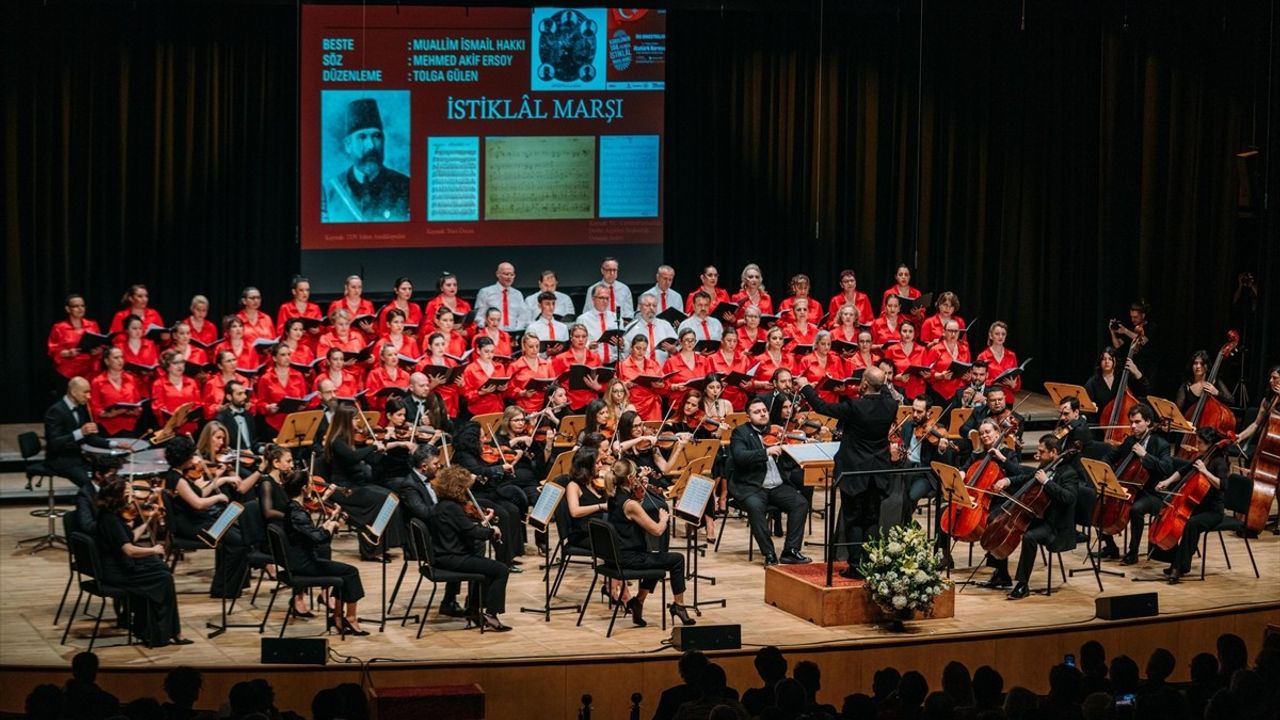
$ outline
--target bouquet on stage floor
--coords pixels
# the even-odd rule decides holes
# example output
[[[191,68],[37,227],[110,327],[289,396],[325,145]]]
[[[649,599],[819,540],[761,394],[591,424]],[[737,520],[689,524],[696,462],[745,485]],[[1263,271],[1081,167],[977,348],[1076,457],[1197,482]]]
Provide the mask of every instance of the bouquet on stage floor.
[[[864,555],[859,570],[865,578],[865,587],[875,603],[889,615],[900,618],[909,617],[915,610],[927,615],[932,613],[935,599],[952,584],[941,571],[942,555],[919,525],[914,522],[909,526],[894,526],[889,533],[870,540],[863,546]]]

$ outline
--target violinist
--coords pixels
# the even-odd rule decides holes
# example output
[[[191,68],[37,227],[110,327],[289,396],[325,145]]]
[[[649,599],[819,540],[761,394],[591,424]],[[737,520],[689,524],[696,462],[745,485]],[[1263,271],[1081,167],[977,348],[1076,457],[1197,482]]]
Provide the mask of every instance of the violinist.
[[[911,270],[906,264],[899,264],[895,272],[895,284],[884,291],[882,298],[882,315],[885,314],[889,298],[896,297],[905,304],[921,296],[921,291],[911,285]]]
[[[989,328],[988,339],[989,346],[979,354],[977,359],[986,360],[989,374],[993,378],[998,378],[1001,374],[1018,366],[1018,359],[1015,353],[1004,346],[1008,335],[1008,325],[1002,321],[994,321]],[[1021,389],[1021,375],[1001,381],[1005,387],[1008,401],[1013,404],[1015,398],[1015,393]]]
[[[370,372],[364,381],[365,401],[370,410],[382,410],[390,397],[402,396],[407,393],[409,371],[401,369],[395,348],[389,344],[382,344],[379,349],[379,366]],[[378,393],[388,388],[390,395]]]
[[[810,296],[811,286],[810,278],[806,275],[801,273],[791,277],[789,285],[792,295],[783,300],[778,307],[778,314],[783,314],[793,309],[796,301],[800,299],[805,299],[809,306],[810,321],[820,325],[824,315],[821,303]]]
[[[957,392],[966,384],[967,374],[953,371],[951,367],[953,362],[970,363],[968,344],[960,339],[960,326],[957,319],[951,317],[942,325],[941,336],[930,348],[932,368],[929,378],[929,385],[934,395],[941,404],[954,400]],[[952,407],[959,407],[960,403],[955,403]]]
[[[462,394],[466,398],[469,412],[473,415],[477,415],[502,412],[504,406],[503,399],[507,387],[500,387],[491,383],[491,379],[497,377],[507,377],[504,365],[495,359],[495,342],[486,335],[479,335],[476,340],[475,356],[462,373]]]
[[[497,545],[509,545],[512,539],[503,540],[503,534],[496,524],[490,524],[481,510],[471,503],[468,493],[476,478],[463,467],[455,465],[440,472],[432,483],[439,502],[428,519],[437,567],[448,570],[484,575],[483,598],[474,586],[469,591],[469,623],[502,633],[511,629],[502,623],[498,616],[505,611],[506,588],[510,570],[503,562],[484,557],[484,543],[491,542]]]
[[[113,344],[121,349],[126,363],[144,368],[160,365],[159,353],[154,342],[145,337],[145,326],[141,318],[132,315],[123,320],[123,333],[115,336],[112,340]],[[136,379],[145,386],[150,384],[154,377],[149,373],[134,370],[134,374]],[[163,372],[164,368],[157,368],[158,372]]]
[[[334,499],[354,522],[367,525],[374,522],[390,490],[374,483],[374,468],[384,460],[386,445],[375,438],[359,447],[356,436],[370,434],[364,420],[358,417],[359,411],[351,404],[338,402],[334,407],[333,415],[324,438],[323,458],[328,480],[351,490],[350,495],[337,495]],[[360,532],[360,558],[367,561],[388,561],[385,555]],[[400,544],[399,523],[388,523],[385,535],[387,548]]]
[[[715,373],[726,380],[722,395],[729,403],[732,411],[741,411],[745,409],[746,395],[745,389],[751,382],[750,378],[738,384],[727,384],[728,375],[737,372],[746,375],[748,368],[748,358],[739,351],[740,337],[735,333],[726,333],[722,339],[720,348],[706,356],[708,373]]]
[[[292,452],[287,448],[270,443],[263,451],[263,463],[266,471],[258,487],[259,505],[263,526],[276,526],[284,529],[288,511],[289,497],[284,488],[285,479],[292,473],[294,466]],[[310,619],[316,616],[308,609],[307,592],[299,590],[294,592],[292,598],[296,617]],[[313,546],[317,557],[326,560],[331,559],[331,545],[327,544]]]
[[[86,311],[86,302],[83,296],[76,294],[67,295],[64,307],[67,318],[52,325],[47,342],[47,351],[58,374],[67,379],[78,376],[91,377],[103,350],[100,346],[89,352],[84,352],[79,349],[79,344],[85,332],[101,333],[97,321],[85,317]]]
[[[228,445],[228,428],[222,423],[215,419],[205,424],[196,443],[197,456],[203,461],[212,479],[212,489],[223,494],[231,500],[243,501],[249,496],[261,475],[245,466],[240,468],[241,476],[235,473],[235,460],[234,449]],[[197,479],[195,484],[199,487],[203,481]]]
[[[635,334],[630,339],[630,354],[618,364],[616,379],[628,390],[631,403],[643,419],[647,421],[660,420],[662,413],[661,391],[665,388],[665,382],[655,382],[651,385],[637,384],[634,379],[642,375],[658,377],[663,374],[657,362],[649,356],[649,340],[645,334]],[[642,309],[645,303],[644,298],[653,296],[641,296]]]
[[[606,476],[605,493],[613,492],[609,501],[608,521],[618,534],[618,559],[621,569],[665,569],[668,573],[673,601],[664,610],[684,625],[696,624],[684,606],[685,575],[684,556],[678,553],[650,551],[644,536],[660,537],[668,532],[671,516],[665,507],[658,509],[656,521],[649,515],[642,504],[645,491],[632,463],[623,458],[614,463]],[[643,603],[658,583],[656,579],[640,580],[638,593],[625,603],[635,626],[644,628],[647,624],[643,617]]]
[[[196,446],[189,436],[179,434],[165,445],[164,453],[169,469],[162,475],[165,493],[170,499],[167,515],[169,531],[178,537],[190,540],[197,540],[199,531],[211,527],[230,500],[219,488],[235,479],[218,480],[196,454]],[[223,535],[220,542],[225,552],[215,553],[215,571],[210,586],[210,596],[214,598],[237,598],[249,577],[248,548],[238,523],[232,525]]]
[[[447,354],[448,339],[446,335],[438,331],[431,334],[427,340],[426,351],[416,368],[419,373],[423,373],[428,380],[425,393],[412,390],[413,382],[411,375],[411,393],[420,400],[429,393],[439,398],[450,418],[455,418],[459,415],[462,379],[460,375],[454,383],[444,383],[444,375],[449,369],[457,366],[458,362]],[[425,372],[429,368],[434,368],[432,372]]]
[[[567,479],[565,500],[569,509],[570,525],[565,544],[570,547],[589,548],[588,520],[593,519],[605,520],[608,510],[608,496],[602,476],[608,465],[601,466],[601,454],[597,448],[580,448],[574,456]],[[627,599],[615,592],[614,601]]]
[[[430,519],[440,500],[432,484],[441,469],[442,457],[433,445],[421,444],[413,451],[409,473],[396,489],[401,499],[402,518],[406,526],[404,535],[406,539],[405,550],[407,558],[414,559],[412,545],[407,527],[411,520],[418,519],[430,529]],[[466,612],[456,601],[460,588],[460,582],[452,581],[446,584],[445,594],[439,609],[440,614],[452,617],[466,617]],[[493,510],[485,510],[486,515],[492,521]]]
[[[928,345],[945,338],[945,330],[948,324],[954,322],[960,332],[966,328],[964,320],[955,314],[960,306],[959,298],[954,292],[946,291],[939,295],[935,303],[936,314],[924,320],[921,325],[918,339],[923,344]],[[964,353],[968,356],[968,342],[958,331],[955,339],[965,348]]]
[[[472,348],[477,350],[479,341],[483,338],[489,338],[493,345],[495,354],[502,358],[509,358],[513,355],[511,339],[510,335],[502,329],[501,324],[502,313],[500,309],[491,307],[486,310],[483,317],[483,323],[476,333],[472,340]]]
[[[1180,491],[1183,485],[1182,480],[1198,472],[1210,486],[1201,501],[1192,508],[1170,566],[1162,571],[1172,583],[1178,583],[1182,577],[1190,572],[1192,555],[1196,553],[1201,535],[1217,527],[1223,521],[1224,511],[1222,486],[1230,471],[1227,452],[1217,452],[1207,461],[1197,458],[1192,464],[1176,458],[1170,462],[1179,468],[1167,478],[1155,484],[1154,489],[1157,493]],[[1207,446],[1215,445],[1224,438],[1215,427],[1202,427],[1197,433],[1198,439]]]
[[[351,327],[351,315],[345,309],[337,308],[330,316],[331,330],[318,339],[316,353],[330,359],[331,351],[337,350],[352,356],[353,360],[343,366],[354,378],[358,384],[363,382],[365,368],[354,359],[366,346],[365,338]],[[327,370],[331,375],[334,371],[331,365]],[[335,383],[339,385],[344,384],[335,379]]]
[[[1046,469],[1060,454],[1061,442],[1055,437],[1047,435],[1040,439],[1036,456],[1039,466],[1033,473],[1020,467],[1019,472],[997,482],[997,488],[1002,483],[1007,483],[1002,489],[1012,495],[1029,482],[1039,483],[1049,500],[1049,506],[1042,517],[1031,521],[1022,538],[1020,553],[1013,578],[1013,586],[1007,597],[1016,601],[1029,595],[1028,582],[1036,561],[1039,547],[1044,547],[1051,552],[1073,546],[1075,541],[1075,507],[1077,492],[1082,480],[1073,462]],[[1008,578],[1008,559],[992,558],[996,578]]]
[[[545,476],[554,438],[553,434],[547,434],[543,441],[536,442],[533,435],[535,421],[518,407],[506,407],[494,433],[503,460],[512,464],[513,485],[524,492],[527,505],[531,506],[536,503],[540,490],[540,480]]]
[[[995,419],[984,419],[978,424],[977,431],[979,443],[967,456],[961,470],[967,474],[970,468],[981,463],[987,458],[998,466],[999,477],[990,488],[990,492],[1001,493],[1012,484],[1011,478],[1018,478],[1024,471],[1016,455],[1000,442],[1002,432],[1000,424]],[[979,587],[996,589],[1009,587],[1013,584],[1008,572],[1007,563],[1002,565],[994,558],[988,555],[986,562],[996,569],[989,579],[978,583]],[[1000,502],[992,501],[988,507],[988,517],[997,510]],[[951,538],[944,533],[939,533],[939,540],[947,545],[951,545]]]
[[[603,399],[597,398],[589,403],[583,411],[584,417],[584,428],[576,440],[577,444],[581,445],[585,437],[595,434],[600,434],[608,441],[612,441],[615,435],[616,427],[613,417],[609,412],[608,406]]]
[[[923,498],[936,496],[933,473],[928,470],[934,460],[946,461],[953,446],[938,425],[928,422],[928,411],[931,403],[927,395],[919,395],[912,400],[910,416],[905,420],[899,430],[899,438],[894,439],[900,443],[903,461],[906,467],[920,468],[921,472],[910,475],[904,483],[906,490],[906,502],[903,507],[901,522],[907,522],[918,502]],[[943,549],[944,555],[949,559],[949,546]]]
[[[1131,434],[1119,445],[1112,449],[1105,459],[1115,469],[1125,462],[1140,462],[1146,477],[1141,486],[1126,488],[1134,497],[1130,513],[1128,548],[1121,560],[1121,565],[1136,565],[1145,525],[1145,516],[1159,513],[1164,503],[1153,491],[1156,480],[1172,474],[1171,448],[1169,443],[1154,432],[1154,412],[1149,405],[1138,404],[1131,409],[1128,416]],[[1118,549],[1111,535],[1099,534],[1103,544],[1100,557],[1113,559],[1119,556]]]
[[[658,435],[649,431],[637,413],[633,411],[623,414],[619,421],[617,445],[621,455],[628,457],[635,463],[638,473],[646,478],[650,484],[656,487],[667,487],[671,484],[665,475],[677,471],[677,459],[683,449],[692,439],[692,435],[688,433]]]
[[[98,580],[128,590],[134,617],[125,620],[132,623],[137,634],[148,647],[160,647],[171,644],[184,645],[193,643],[183,635],[173,576],[164,560],[165,550],[161,545],[143,545],[139,540],[146,525],[140,525],[132,531],[120,515],[130,504],[128,482],[118,477],[113,477],[102,486],[97,496],[98,520],[96,528],[96,539],[100,552],[102,577]]]
[[[570,344],[567,350],[555,356],[552,366],[553,374],[558,377],[564,377],[573,365],[585,365],[589,367],[599,367],[601,363],[599,356],[587,347],[589,334],[586,327],[576,323],[569,327]],[[595,374],[587,374],[584,378],[585,389],[568,389],[570,409],[578,413],[597,397],[604,387],[596,379]]]
[[[1014,428],[1009,434],[1015,439],[1015,445],[1020,447],[1022,434],[1026,424],[1026,418],[1012,409],[1006,398],[1006,390],[1002,384],[986,388],[984,404],[975,407],[969,418],[960,428],[960,438],[957,443],[962,453],[968,452],[972,447],[970,432],[977,429],[982,421],[990,419],[1000,424],[1008,417],[1012,419]]]
[[[673,393],[680,393],[686,390],[689,380],[705,376],[706,372],[706,357],[694,351],[695,346],[699,339],[697,333],[691,328],[682,325],[678,337],[679,350],[669,356],[663,368],[663,374],[675,374],[667,380],[667,388]]]
[[[545,402],[545,391],[530,389],[527,386],[532,379],[549,379],[554,377],[551,361],[539,355],[540,342],[537,336],[528,331],[521,338],[521,354],[508,365],[508,372],[512,379],[508,387],[507,396],[516,406],[528,413],[535,412],[542,408]]]
[[[73,532],[81,532],[96,537],[99,513],[97,501],[101,488],[109,482],[119,479],[118,472],[125,462],[122,458],[110,456],[96,456],[92,465],[91,481],[78,488],[75,499],[75,508],[66,514],[66,528],[68,536]]]
[[[339,310],[345,313],[349,324],[355,322],[359,317],[359,325],[353,329],[360,336],[361,346],[377,336],[372,318],[375,312],[372,302],[362,297],[363,291],[363,281],[359,275],[350,275],[344,280],[344,295],[331,302],[326,313],[331,320],[335,320],[335,312]]]
[[[408,331],[406,315],[402,310],[393,307],[385,311],[382,320],[383,328],[380,341],[382,347],[392,347],[398,355],[417,360],[422,353],[414,336]],[[416,310],[417,305],[409,305]]]
[[[464,468],[475,477],[474,494],[481,503],[496,509],[496,525],[501,528],[503,542],[495,547],[495,557],[510,567],[513,572],[521,572],[515,557],[525,555],[524,544],[525,530],[524,521],[529,505],[529,499],[522,488],[515,484],[515,466],[502,456],[502,449],[494,443],[493,436],[472,420],[461,425],[454,437],[453,452],[453,463]]]
[[[1203,350],[1196,350],[1192,356],[1187,371],[1185,381],[1179,385],[1174,401],[1185,416],[1190,417],[1191,411],[1203,395],[1207,394],[1227,406],[1234,405],[1234,398],[1231,392],[1220,378],[1212,382],[1208,380],[1211,362],[1209,354]]]
[[[290,359],[290,365],[304,374],[304,381],[312,376],[316,360],[314,343],[310,342],[303,318],[288,318],[281,326],[282,330],[281,343],[291,349]]]
[[[135,284],[130,286],[120,302],[124,308],[115,314],[109,326],[109,333],[117,333],[125,330],[125,322],[129,316],[136,316],[142,321],[144,329],[153,325],[165,327],[165,324],[159,312],[149,306],[149,292],[146,286],[142,284]]]
[[[46,410],[44,417],[44,436],[46,440],[46,466],[58,475],[71,480],[80,488],[90,483],[90,476],[81,446],[86,446],[104,449],[114,447],[124,449],[130,448],[130,442],[125,440],[109,440],[99,436],[99,427],[93,420],[86,405],[89,401],[91,389],[89,381],[77,376],[69,381],[66,393]]]
[[[815,342],[819,329],[818,325],[810,320],[809,313],[810,300],[800,297],[793,306],[793,321],[783,327],[783,333],[791,339],[791,349],[800,346],[812,346]]]
[[[768,330],[766,348],[764,352],[754,358],[753,362],[757,369],[749,392],[760,392],[770,390],[773,385],[773,379],[779,370],[786,370],[789,374],[794,364],[794,358],[787,352],[783,348],[787,340],[782,327],[774,326]]]
[[[412,301],[414,287],[412,281],[406,277],[400,277],[395,280],[393,287],[394,294],[392,299],[379,313],[379,321],[378,334],[384,338],[389,335],[400,336],[405,332],[414,333],[421,327],[423,316],[421,307]],[[401,323],[400,327],[397,331],[391,327],[390,316],[393,311],[399,311]],[[396,342],[397,350],[410,357],[417,357],[418,352],[405,352],[400,349],[400,344]],[[405,328],[406,324],[412,326],[411,331]]]
[[[803,377],[798,380],[805,399],[815,411],[839,420],[842,431],[839,449],[835,457],[835,477],[840,478],[841,506],[848,541],[858,543],[850,546],[848,567],[840,574],[850,578],[861,577],[857,569],[862,557],[861,542],[870,536],[872,529],[880,526],[880,506],[892,481],[885,477],[871,475],[845,476],[847,472],[889,469],[889,450],[888,433],[896,418],[897,402],[885,392],[886,374],[878,368],[868,368],[864,373],[857,400],[844,397],[837,403],[825,403]]]
[[[408,403],[402,398],[393,398],[388,400],[384,408],[384,425],[382,429],[385,456],[378,467],[378,484],[393,489],[405,478],[409,475],[412,455],[420,443],[425,444],[430,442],[432,436],[414,429],[412,425],[412,418],[408,417]]]
[[[845,269],[840,273],[839,280],[841,292],[831,298],[828,308],[828,317],[835,320],[838,312],[844,305],[853,305],[857,310],[856,318],[859,323],[870,322],[874,315],[874,311],[866,294],[857,289],[856,273],[850,269]]]
[[[694,433],[700,429],[702,418],[701,406],[702,402],[702,391],[696,388],[691,388],[673,402],[673,407],[665,423],[661,429],[665,433]]]
[[[886,297],[883,307],[882,314],[873,321],[871,328],[875,349],[882,352],[886,351],[888,345],[901,340],[900,333],[900,326],[903,319],[901,312],[902,300],[895,294],[891,294]]]
[[[247,338],[243,321],[238,316],[230,315],[225,317],[222,324],[224,336],[221,342],[214,348],[215,352],[226,350],[231,352],[235,358],[235,363],[234,367],[238,370],[252,371],[257,369],[261,363],[251,340]]]
[[[603,364],[610,364],[617,360],[620,349],[621,337],[609,343],[601,343],[600,339],[607,331],[620,329],[618,313],[610,309],[610,290],[602,284],[596,284],[591,293],[591,306],[578,316],[577,323],[587,330],[589,338],[589,349],[599,355]]]
[[[242,474],[246,474],[253,469],[255,462],[252,458],[253,453],[257,451],[257,430],[252,416],[247,385],[236,380],[232,380],[225,385],[224,405],[212,419],[231,431],[222,450],[238,447],[243,453],[241,464]],[[213,462],[217,458],[206,458]]]
[[[885,358],[894,363],[894,383],[905,397],[914,398],[926,392],[925,376],[915,369],[931,365],[928,352],[925,348],[915,342],[916,327],[913,321],[905,319],[900,323],[899,330],[900,341],[885,350]],[[931,373],[931,369],[925,369],[925,374]]]
[[[192,338],[200,347],[208,352],[217,344],[219,331],[217,324],[208,320],[209,300],[203,295],[198,294],[193,296],[189,306],[190,315],[181,322],[190,328]]]
[[[456,316],[466,316],[472,309],[471,303],[461,297],[458,293],[459,286],[456,274],[444,270],[436,280],[438,294],[424,305],[423,312],[423,319],[429,325],[419,328],[419,337],[438,330],[436,323],[442,307],[449,312],[451,320]]]
[[[286,322],[291,319],[298,318],[304,318],[316,321],[322,321],[324,317],[319,306],[315,303],[310,302],[311,286],[308,278],[296,274],[292,279],[291,286],[292,299],[281,304],[277,312],[276,322],[277,326],[286,330]],[[303,343],[315,354],[317,340],[320,334],[320,325],[318,322],[308,329]]]
[[[248,379],[237,371],[235,354],[229,350],[222,349],[215,353],[215,373],[206,379],[201,395],[201,402],[204,418],[209,419],[217,415],[224,403],[226,392],[226,384],[233,381],[238,382],[248,387]]]
[[[524,337],[534,339],[540,342],[548,342],[548,356],[554,356],[564,349],[565,345],[569,338],[567,326],[557,318],[557,294],[545,291],[535,296],[538,305],[535,309],[535,317],[527,327]]]
[[[748,402],[747,410],[749,421],[732,430],[729,449],[733,470],[729,480],[729,493],[747,510],[752,536],[759,547],[766,566],[779,563],[767,523],[769,512],[775,508],[786,515],[786,538],[780,560],[785,564],[802,564],[810,561],[801,551],[809,504],[800,492],[786,480],[778,464],[784,447],[776,436],[766,438],[770,431],[768,402],[757,396]]]
[[[276,339],[277,335],[274,323],[269,315],[261,311],[262,297],[260,290],[252,286],[247,286],[242,291],[241,301],[242,309],[235,314],[244,324],[245,341],[251,344],[260,339]]]
[[[183,404],[192,403],[198,406],[201,399],[200,388],[194,379],[185,375],[185,358],[172,350],[167,350],[162,357],[162,364],[165,371],[163,376],[153,381],[151,387],[151,408],[157,421],[162,427]],[[188,414],[186,422],[174,429],[178,433],[193,433],[200,413],[193,411]]]
[[[302,374],[291,366],[293,349],[285,343],[277,343],[271,350],[272,366],[264,370],[257,380],[254,396],[256,413],[271,431],[278,432],[283,426],[287,414],[280,411],[280,404],[286,397],[301,398],[307,394],[307,384]]]
[[[694,331],[696,340],[719,341],[723,334],[723,327],[720,320],[709,315],[710,310],[716,305],[722,302],[729,302],[726,294],[723,299],[713,303],[710,294],[700,291],[693,294],[691,314],[675,329],[681,337],[686,329]]]
[[[752,262],[743,267],[740,277],[740,290],[731,296],[730,301],[740,305],[737,315],[737,325],[742,323],[743,313],[746,307],[756,307],[762,314],[772,314],[774,310],[773,300],[762,284],[762,274],[759,265]]]
[[[283,486],[284,493],[289,499],[283,525],[287,540],[286,546],[291,570],[299,575],[333,577],[341,580],[335,589],[337,597],[329,596],[325,598],[332,614],[328,619],[326,629],[336,629],[343,633],[364,636],[370,634],[359,626],[357,602],[365,596],[359,571],[355,566],[329,559],[326,551],[339,527],[339,521],[328,517],[319,525],[315,524],[305,506],[305,498],[311,484],[311,478],[305,470],[295,470],[286,475]]]
[[[95,376],[91,383],[89,406],[105,437],[138,437],[143,407],[114,407],[120,404],[134,404],[144,400],[138,383],[132,374],[123,371],[124,364],[123,351],[118,347],[107,348],[102,357],[104,371]]]

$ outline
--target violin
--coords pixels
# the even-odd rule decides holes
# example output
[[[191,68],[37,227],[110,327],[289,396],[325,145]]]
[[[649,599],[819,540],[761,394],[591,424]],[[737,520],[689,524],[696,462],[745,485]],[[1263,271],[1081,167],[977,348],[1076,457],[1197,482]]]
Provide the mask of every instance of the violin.
[[[317,475],[312,475],[303,497],[303,507],[309,512],[320,512],[327,515],[333,513],[336,506],[332,506],[327,500],[335,494],[339,494],[345,497],[350,497],[353,493],[353,489],[328,482],[324,477]]]
[[[781,425],[769,425],[760,439],[766,447],[788,444],[802,444],[809,440],[808,436],[803,433],[789,432]]]

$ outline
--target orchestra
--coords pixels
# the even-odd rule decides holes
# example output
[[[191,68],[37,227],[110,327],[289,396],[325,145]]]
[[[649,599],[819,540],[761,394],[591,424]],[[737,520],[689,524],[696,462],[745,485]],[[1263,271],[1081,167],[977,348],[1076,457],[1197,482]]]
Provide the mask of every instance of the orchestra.
[[[1198,541],[1224,517],[1224,486],[1231,473],[1245,473],[1263,510],[1258,531],[1272,522],[1280,368],[1272,368],[1262,402],[1232,414],[1238,398],[1218,371],[1238,337],[1217,353],[1196,351],[1169,397],[1193,429],[1179,428],[1161,408],[1148,304],[1135,300],[1125,321],[1109,320],[1095,368],[1079,377],[1081,393],[1056,399],[1056,424],[1029,431],[1021,366],[1004,319],[987,323],[987,345],[971,349],[957,294],[940,291],[927,318],[909,267],[899,266],[876,315],[853,270],[840,272],[840,291],[823,307],[805,273],[791,276],[784,300],[770,296],[759,265],[744,266],[736,293],[720,287],[718,269],[708,264],[687,296],[675,290],[675,268],[660,266],[653,286],[638,295],[619,280],[619,260],[605,257],[580,316],[550,269],[527,298],[516,286],[516,268],[504,261],[472,301],[461,295],[456,274],[441,272],[435,297],[419,304],[410,277],[396,278],[392,297],[376,311],[356,274],[323,313],[307,277],[295,277],[274,317],[263,310],[264,292],[247,285],[234,312],[214,322],[207,297],[194,295],[188,318],[166,327],[143,285],[132,285],[103,335],[80,294],[70,294],[46,342],[49,361],[67,390],[46,412],[47,464],[82,487],[75,517],[101,544],[108,573],[128,581],[148,613],[138,627],[149,644],[181,643],[165,536],[196,540],[231,502],[246,504],[247,514],[222,535],[210,595],[236,598],[248,580],[248,552],[266,549],[265,525],[284,529],[295,571],[343,578],[335,595],[325,598],[329,628],[364,635],[355,608],[364,595],[357,567],[335,560],[334,536],[343,525],[368,529],[393,491],[403,502],[380,540],[359,532],[359,560],[387,563],[391,547],[409,548],[407,521],[426,522],[440,567],[485,575],[463,608],[449,592],[441,611],[502,632],[508,575],[521,572],[530,513],[548,480],[564,484],[570,546],[589,546],[587,520],[606,520],[619,532],[622,565],[668,571],[675,601],[663,610],[684,624],[685,555],[667,550],[686,452],[700,439],[719,442],[712,478],[743,514],[765,565],[809,563],[802,551],[814,490],[784,450],[787,444],[833,439],[840,539],[848,545],[845,578],[858,579],[862,542],[915,517],[922,501],[937,502],[930,532],[948,569],[955,542],[980,544],[994,573],[984,585],[1025,599],[1039,549],[1071,548],[1080,518],[1092,515],[1099,539],[1094,556],[1129,566],[1157,558],[1171,583],[1190,572]],[[166,465],[143,512],[133,485],[110,472],[91,475],[87,454],[131,449],[139,436],[155,442]],[[956,466],[979,507],[971,512],[949,512],[933,463]],[[277,446],[291,414],[319,409],[324,417],[312,447]],[[1085,474],[1079,456],[1104,460],[1129,497],[1108,501]],[[613,583],[606,592],[641,627],[652,581],[635,588]],[[684,518],[695,543],[699,526],[716,543],[720,505],[714,495],[702,519]],[[547,478],[558,452],[574,452],[564,478]],[[166,512],[164,532],[148,520],[155,505]],[[298,617],[309,617],[305,592],[292,599]],[[576,438],[558,429],[576,415]],[[1127,531],[1123,550],[1113,536]]]

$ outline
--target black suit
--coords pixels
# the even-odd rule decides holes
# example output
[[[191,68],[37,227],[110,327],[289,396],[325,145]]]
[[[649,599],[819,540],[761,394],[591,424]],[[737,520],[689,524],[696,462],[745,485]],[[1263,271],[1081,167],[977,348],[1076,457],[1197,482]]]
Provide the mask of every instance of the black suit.
[[[796,488],[787,482],[784,472],[779,467],[780,485],[768,489],[764,488],[768,467],[768,455],[759,432],[752,423],[745,423],[732,430],[730,448],[733,470],[729,479],[729,490],[738,503],[746,509],[753,536],[766,559],[776,558],[773,543],[768,530],[768,512],[770,507],[778,508],[787,514],[787,533],[783,552],[799,552],[803,541],[808,503]],[[780,455],[775,461],[775,467],[781,459]]]
[[[1142,489],[1130,488],[1135,497],[1130,513],[1130,524],[1128,544],[1126,556],[1136,558],[1141,544],[1145,523],[1145,516],[1157,514],[1163,507],[1163,501],[1154,491],[1154,485],[1174,472],[1170,444],[1152,431],[1146,442],[1146,455],[1140,459],[1141,464],[1148,474]],[[1129,456],[1138,440],[1136,436],[1130,435],[1106,457],[1106,461],[1115,468]],[[1136,455],[1131,462],[1139,461]]]
[[[866,475],[846,477],[844,473],[873,470],[885,470],[890,467],[888,432],[896,420],[897,402],[885,392],[865,396],[856,400],[845,398],[834,404],[825,402],[809,384],[802,389],[805,398],[816,411],[837,419],[842,433],[839,449],[834,460],[834,469],[843,496],[842,511],[847,539],[850,543],[849,559],[851,567],[856,567],[862,555],[861,543],[869,537],[871,529],[880,525],[880,505],[890,486],[890,479],[884,476]]]
[[[1028,582],[1036,559],[1038,546],[1044,546],[1053,551],[1065,551],[1075,546],[1075,506],[1080,479],[1074,463],[1064,463],[1058,467],[1052,478],[1042,488],[1051,500],[1043,519],[1033,520],[1024,534],[1014,578],[1019,584]],[[1012,494],[1028,484],[1037,482],[1034,478],[1035,471],[1025,467],[1020,469],[1018,474],[1009,476],[1010,485],[1006,492]],[[1008,559],[995,559],[992,563],[996,568],[997,575],[1008,575]],[[992,516],[1000,511],[997,507]]]
[[[226,405],[215,416],[215,420],[228,429],[228,447],[234,450],[237,446],[237,442],[239,438],[239,448],[256,451],[258,444],[254,418],[247,410],[241,414],[245,421],[245,436],[238,438],[239,429],[235,421],[235,416],[230,407]]]
[[[46,457],[45,464],[53,474],[72,480],[80,488],[90,482],[90,472],[81,450],[81,443],[98,448],[110,448],[109,441],[96,435],[87,435],[78,440],[74,435],[91,419],[86,407],[77,405],[74,411],[68,407],[66,395],[49,407],[44,416],[46,447]]]
[[[462,505],[452,500],[446,499],[439,503],[431,515],[429,527],[437,566],[443,569],[484,575],[484,611],[496,614],[505,611],[506,588],[509,571],[506,564],[483,557],[483,543],[491,539],[493,535],[493,528],[485,527],[464,512]],[[469,590],[469,606],[476,611],[481,596],[473,588]]]

